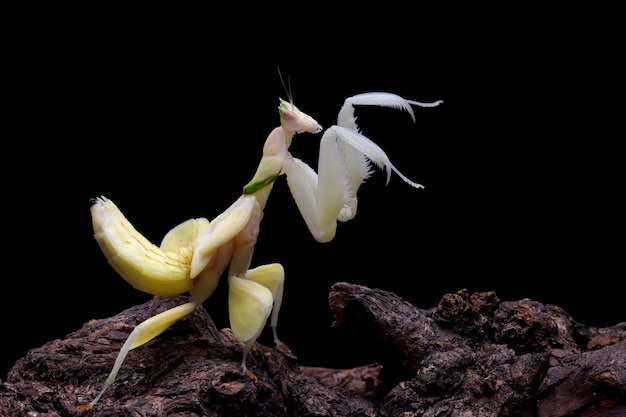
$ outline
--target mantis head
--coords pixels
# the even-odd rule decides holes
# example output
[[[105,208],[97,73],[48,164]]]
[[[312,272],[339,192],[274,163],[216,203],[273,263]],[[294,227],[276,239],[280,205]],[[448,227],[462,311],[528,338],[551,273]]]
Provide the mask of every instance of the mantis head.
[[[308,132],[311,133],[318,133],[322,131],[322,127],[315,119],[301,111],[292,103],[279,98],[280,102],[278,109],[279,109],[281,122],[281,126],[288,131],[298,133]]]
[[[272,187],[267,188],[282,172],[286,154],[294,134],[306,132],[315,133],[319,133],[322,129],[321,125],[310,116],[304,113],[291,103],[281,99],[280,100],[279,110],[281,122],[281,126],[274,129],[267,138],[263,150],[263,156],[260,162],[254,177],[249,183],[244,186],[243,194],[252,194],[264,189],[267,194]]]

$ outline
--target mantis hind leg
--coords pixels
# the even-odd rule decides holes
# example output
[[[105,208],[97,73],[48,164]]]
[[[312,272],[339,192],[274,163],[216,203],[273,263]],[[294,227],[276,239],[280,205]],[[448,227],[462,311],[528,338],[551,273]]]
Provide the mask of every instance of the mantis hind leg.
[[[106,380],[103,387],[93,401],[86,406],[79,408],[88,409],[93,407],[100,399],[109,386],[114,382],[122,364],[130,350],[134,349],[146,343],[163,332],[179,319],[189,314],[195,310],[196,306],[195,302],[189,302],[160,313],[146,320],[135,327],[123,345],[117,357],[112,370]]]

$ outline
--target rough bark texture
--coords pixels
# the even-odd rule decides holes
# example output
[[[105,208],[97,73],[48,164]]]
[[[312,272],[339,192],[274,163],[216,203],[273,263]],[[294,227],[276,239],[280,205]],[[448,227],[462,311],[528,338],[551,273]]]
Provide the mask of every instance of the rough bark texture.
[[[0,415],[4,417],[95,416],[329,416],[407,417],[411,416],[492,417],[577,417],[626,416],[626,322],[607,328],[593,328],[576,322],[559,307],[528,300],[500,301],[494,292],[445,294],[437,306],[427,310],[418,309],[392,293],[339,282],[330,289],[329,302],[335,317],[334,328],[377,352],[378,362],[354,369],[333,369],[302,367],[290,352],[256,344],[247,360],[256,380],[241,370],[241,344],[228,329],[218,330],[203,307],[178,322],[161,336],[128,354],[115,382],[92,410],[80,411],[76,407],[93,399],[110,371],[119,350],[135,323],[185,301],[185,297],[157,298],[107,319],[89,321],[80,330],[28,352],[9,372],[7,381],[0,381]]]

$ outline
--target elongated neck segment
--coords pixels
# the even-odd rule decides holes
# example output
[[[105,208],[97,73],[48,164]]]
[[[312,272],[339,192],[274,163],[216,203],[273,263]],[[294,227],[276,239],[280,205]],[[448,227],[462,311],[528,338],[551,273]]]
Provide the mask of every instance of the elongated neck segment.
[[[250,182],[243,187],[243,195],[254,194],[261,206],[264,207],[268,198],[276,178],[281,174],[285,158],[287,147],[293,137],[294,133],[288,131],[282,127],[276,127],[270,134],[266,140],[263,150],[263,155],[253,178]]]

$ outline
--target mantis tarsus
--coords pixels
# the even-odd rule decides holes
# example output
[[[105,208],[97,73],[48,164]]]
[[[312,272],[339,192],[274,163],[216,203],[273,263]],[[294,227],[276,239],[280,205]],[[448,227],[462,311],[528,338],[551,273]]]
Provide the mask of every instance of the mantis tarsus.
[[[408,179],[392,164],[383,150],[359,131],[354,114],[354,105],[371,105],[395,108],[408,112],[415,123],[412,106],[435,107],[443,101],[424,103],[405,99],[392,93],[375,92],[355,95],[347,99],[339,112],[337,124],[326,130],[321,139],[317,173],[308,165],[290,154],[289,149],[294,135],[305,132],[318,133],[323,129],[312,117],[302,112],[291,102],[279,99],[280,126],[271,131],[263,147],[263,154],[252,180],[244,186],[242,195],[227,209],[211,221],[201,218],[187,220],[168,232],[159,246],[152,244],[134,228],[113,202],[105,197],[93,198],[91,210],[95,238],[110,264],[125,280],[139,290],[158,296],[172,296],[189,292],[190,298],[188,302],[165,311],[137,325],[122,346],[113,367],[102,388],[92,402],[79,408],[88,409],[94,406],[113,382],[129,351],[146,343],[163,332],[179,319],[191,313],[213,294],[226,267],[229,287],[228,304],[230,324],[233,332],[244,344],[241,369],[254,377],[247,369],[246,357],[271,315],[270,323],[276,345],[281,345],[276,329],[283,293],[284,271],[278,262],[250,269],[251,260],[265,206],[276,178],[284,174],[295,201],[312,235],[318,242],[328,242],[334,238],[338,221],[348,221],[356,215],[358,188],[372,173],[372,164],[387,171],[387,183],[393,171],[411,186],[417,188],[423,187]]]

